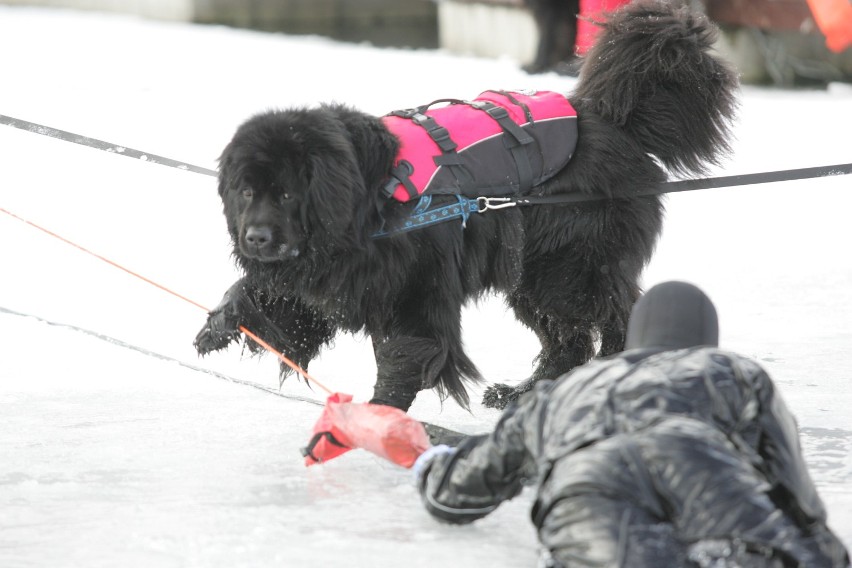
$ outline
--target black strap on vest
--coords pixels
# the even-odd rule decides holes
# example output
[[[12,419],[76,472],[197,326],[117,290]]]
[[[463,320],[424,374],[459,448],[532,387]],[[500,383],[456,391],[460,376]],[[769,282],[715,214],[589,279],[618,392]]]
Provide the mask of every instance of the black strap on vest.
[[[451,138],[447,129],[441,125],[432,117],[424,114],[430,107],[438,103],[465,104],[486,113],[500,126],[504,133],[504,145],[510,152],[517,167],[520,193],[527,193],[533,186],[533,172],[526,146],[535,142],[534,138],[513,120],[506,109],[491,102],[482,100],[466,101],[455,99],[440,99],[426,105],[411,109],[392,111],[391,115],[411,120],[423,128],[440,149],[442,154],[432,158],[437,167],[448,167],[458,182],[460,190],[474,185],[474,180],[457,152],[458,145]],[[406,189],[411,199],[417,196],[416,189],[410,179],[410,175],[413,171],[410,164],[401,164],[391,172],[391,178],[384,188],[384,194],[388,197],[392,196],[395,186],[401,183]],[[530,117],[529,109],[511,96],[509,100],[522,108],[526,116]],[[509,95],[499,91],[492,91],[505,96]]]
[[[434,162],[439,167],[445,166],[449,168],[458,182],[460,189],[472,187],[475,181],[473,177],[465,166],[461,157],[456,151],[432,157]]]
[[[501,127],[505,132],[513,137],[518,144],[525,145],[534,142],[534,139],[510,117],[507,110],[488,101],[473,101],[468,104],[474,108],[484,111],[492,117]]]
[[[458,182],[460,189],[472,186],[474,179],[465,167],[461,158],[456,151],[458,147],[457,143],[451,138],[447,129],[425,113],[432,106],[439,103],[464,104],[464,101],[456,99],[440,99],[413,109],[393,111],[390,115],[408,119],[423,128],[440,149],[442,154],[432,158],[437,167],[448,167]],[[398,167],[391,171],[391,179],[385,187],[384,193],[390,197],[396,184],[401,183],[407,190],[411,199],[418,196],[417,191],[410,179],[410,174],[414,171],[410,164],[406,164],[409,171],[402,170]]]
[[[488,101],[474,101],[469,103],[472,107],[485,112],[498,123],[505,133],[504,144],[510,151],[516,164],[519,176],[519,193],[526,193],[532,188],[533,182],[532,167],[525,146],[535,142],[534,138],[513,120],[511,118],[507,110]]]
[[[461,158],[457,152],[458,145],[452,140],[447,129],[439,124],[433,118],[418,112],[410,118],[414,123],[424,128],[432,139],[439,147],[443,153],[439,156],[434,156],[433,160],[437,167],[448,167],[458,182],[461,189],[473,183],[473,177],[464,166]]]
[[[487,92],[492,92],[498,94],[507,98],[511,102],[523,110],[528,123],[535,123],[534,118],[531,111],[527,105],[521,101],[516,98],[511,92],[502,90],[490,90]]]
[[[418,191],[409,177],[414,172],[413,167],[410,162],[403,160],[391,170],[389,179],[381,190],[386,198],[392,197],[398,184],[402,184],[409,195],[409,199],[413,199],[419,195]]]
[[[439,147],[444,154],[454,153],[458,146],[451,138],[447,129],[439,124],[431,117],[417,111],[411,118],[414,123],[425,129],[428,134]]]

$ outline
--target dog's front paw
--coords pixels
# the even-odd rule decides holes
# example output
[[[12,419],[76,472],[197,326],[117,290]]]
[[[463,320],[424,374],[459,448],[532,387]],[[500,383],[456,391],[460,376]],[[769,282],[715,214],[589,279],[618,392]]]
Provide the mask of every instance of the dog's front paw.
[[[239,338],[241,321],[233,288],[226,293],[218,306],[210,312],[206,323],[197,335],[193,343],[199,355],[205,355],[211,352],[225,348],[232,342]]]
[[[225,348],[239,337],[240,333],[238,320],[235,314],[229,314],[224,311],[214,311],[209,314],[207,322],[197,335],[193,343],[199,355],[205,355],[211,352]]]

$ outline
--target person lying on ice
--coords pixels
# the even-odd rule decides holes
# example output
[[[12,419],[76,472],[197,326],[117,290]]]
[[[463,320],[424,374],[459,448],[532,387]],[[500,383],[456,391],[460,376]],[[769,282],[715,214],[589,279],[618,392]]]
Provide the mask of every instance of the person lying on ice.
[[[414,467],[424,506],[438,520],[465,524],[486,516],[504,501],[516,496],[528,481],[538,484],[532,515],[546,558],[542,565],[554,567],[596,566],[659,567],[685,566],[802,567],[844,567],[849,563],[847,551],[826,525],[826,513],[802,458],[796,424],[766,372],[752,360],[718,349],[717,312],[708,297],[696,287],[682,282],[667,282],[653,287],[634,306],[628,326],[626,352],[592,362],[546,384],[541,384],[514,405],[507,408],[491,434],[466,438],[455,448],[436,446],[421,455]]]

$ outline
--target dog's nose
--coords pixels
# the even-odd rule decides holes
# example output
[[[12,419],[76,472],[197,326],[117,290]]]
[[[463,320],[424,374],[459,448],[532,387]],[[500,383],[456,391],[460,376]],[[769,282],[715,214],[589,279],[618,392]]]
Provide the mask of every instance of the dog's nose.
[[[272,230],[268,227],[260,227],[254,226],[248,228],[246,232],[246,242],[251,245],[260,249],[270,244],[272,240]]]

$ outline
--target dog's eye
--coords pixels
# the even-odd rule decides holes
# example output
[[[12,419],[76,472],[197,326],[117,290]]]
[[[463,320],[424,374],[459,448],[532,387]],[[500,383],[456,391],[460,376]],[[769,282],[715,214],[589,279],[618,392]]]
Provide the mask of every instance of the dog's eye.
[[[254,191],[251,187],[247,186],[245,186],[240,190],[243,197],[247,199],[251,199],[253,196]]]
[[[291,195],[287,192],[286,191],[281,193],[281,197],[280,198],[282,202],[285,202],[291,199]]]

